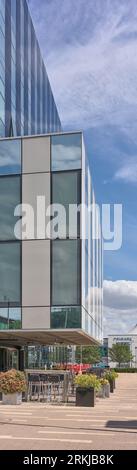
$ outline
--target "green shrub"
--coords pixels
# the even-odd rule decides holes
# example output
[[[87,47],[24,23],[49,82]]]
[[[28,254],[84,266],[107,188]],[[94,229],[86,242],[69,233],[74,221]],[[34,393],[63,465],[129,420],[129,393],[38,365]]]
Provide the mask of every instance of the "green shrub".
[[[96,375],[88,374],[79,374],[75,379],[75,384],[80,387],[83,388],[93,388],[97,391],[99,390],[101,385],[100,386],[100,381],[97,377]]]
[[[118,373],[137,373],[137,368],[132,368],[126,367],[128,368],[115,368],[114,370]]]
[[[104,377],[100,379],[100,382],[101,386],[107,385],[109,382],[106,378],[107,377]]]
[[[24,373],[13,369],[6,372],[1,372],[0,375],[0,392],[5,394],[5,395],[9,394],[25,392],[26,390],[26,382],[25,375]]]
[[[106,371],[104,374],[104,378],[106,378],[109,382],[116,379],[118,377],[118,373],[114,370],[109,370],[111,371]]]

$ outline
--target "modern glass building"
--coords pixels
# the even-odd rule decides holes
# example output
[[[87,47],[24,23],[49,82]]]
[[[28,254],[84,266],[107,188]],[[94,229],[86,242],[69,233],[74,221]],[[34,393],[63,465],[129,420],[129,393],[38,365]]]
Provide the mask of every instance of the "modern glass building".
[[[95,208],[95,198],[92,183],[90,168],[86,157],[82,133],[61,133],[61,125],[57,109],[30,15],[26,0],[0,0],[0,197],[0,370],[7,362],[7,367],[14,367],[16,362],[16,349],[33,345],[26,352],[31,356],[30,363],[34,362],[32,350],[37,359],[41,354],[44,359],[49,350],[47,346],[64,345],[91,344],[102,341],[102,305],[103,301],[102,286],[102,243],[98,211],[94,210],[94,217],[85,208],[92,204]],[[18,205],[28,204],[28,217],[25,221],[22,213],[22,223]],[[64,212],[49,229],[49,224],[63,204]],[[54,216],[50,212],[49,205],[57,205]],[[83,205],[77,213],[73,208],[82,204]],[[28,219],[33,223],[29,227],[27,223]],[[15,233],[15,224],[17,224],[17,233]],[[27,226],[27,234],[23,233]]]
[[[0,137],[42,134],[50,132],[56,132],[60,131],[61,127],[60,121],[50,84],[40,50],[26,0],[0,0]]]
[[[85,152],[82,133],[62,133],[20,138],[0,139],[0,341],[9,346],[42,345],[62,344],[73,345],[98,343],[102,341],[102,244],[99,215],[96,209],[90,169]]]

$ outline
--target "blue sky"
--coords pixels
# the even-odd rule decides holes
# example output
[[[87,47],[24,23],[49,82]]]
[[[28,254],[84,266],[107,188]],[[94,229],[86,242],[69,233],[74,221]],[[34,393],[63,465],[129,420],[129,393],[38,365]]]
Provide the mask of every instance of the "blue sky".
[[[136,0],[86,0],[80,0],[76,2],[72,0],[29,0],[29,6],[53,90],[62,123],[63,129],[84,129],[87,151],[92,167],[93,179],[97,200],[101,203],[110,202],[123,204],[123,241],[122,248],[116,252],[106,252],[104,260],[105,296],[104,300],[105,332],[127,332],[137,321],[137,162],[137,23],[137,7]],[[107,305],[111,291],[111,305]],[[125,303],[125,295],[127,299],[127,291],[129,302]],[[118,296],[119,303],[114,302]]]

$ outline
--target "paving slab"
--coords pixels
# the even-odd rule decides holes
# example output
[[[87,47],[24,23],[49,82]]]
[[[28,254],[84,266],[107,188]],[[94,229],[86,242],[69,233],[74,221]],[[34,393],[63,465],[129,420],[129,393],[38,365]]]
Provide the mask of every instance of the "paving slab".
[[[109,399],[97,399],[95,408],[90,408],[78,407],[67,405],[52,405],[35,402],[23,403],[19,406],[0,405],[0,450],[16,450],[20,449],[33,450],[108,450],[124,450],[137,449],[137,374],[122,374],[118,376],[115,394],[111,394]]]

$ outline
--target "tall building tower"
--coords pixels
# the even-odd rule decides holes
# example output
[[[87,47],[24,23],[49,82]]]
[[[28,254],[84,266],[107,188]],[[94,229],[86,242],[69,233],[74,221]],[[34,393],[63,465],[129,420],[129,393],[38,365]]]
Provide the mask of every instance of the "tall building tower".
[[[47,133],[61,130],[61,125],[57,109],[46,70],[42,57],[32,21],[26,0],[0,0],[0,136],[2,137],[31,135]]]
[[[82,132],[63,133],[56,106],[29,12],[26,0],[0,0],[0,369],[9,368],[8,356],[6,347],[20,349],[26,347],[31,354],[30,346],[53,346],[60,344],[68,346],[98,344],[102,341],[102,287],[103,283],[102,268],[102,244],[99,217],[91,217],[90,205],[96,206],[90,169],[84,147]],[[52,238],[44,228],[43,234],[36,225],[37,217],[37,199],[40,195],[45,201],[45,211],[48,225],[51,213],[47,211],[52,204],[63,205],[66,216],[66,232],[64,220],[61,219],[60,234]],[[34,212],[34,232],[18,239],[15,235],[15,224],[18,220],[14,216],[18,216],[16,209],[22,204],[28,204]],[[69,205],[83,207],[75,216],[76,226],[69,224]]]

